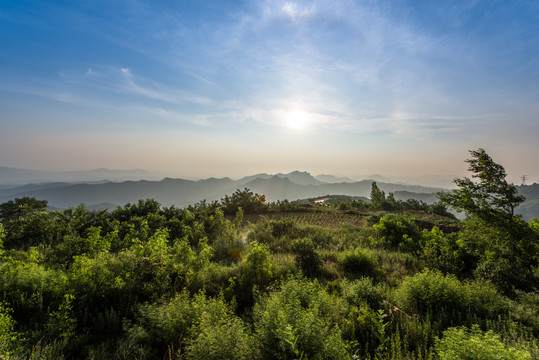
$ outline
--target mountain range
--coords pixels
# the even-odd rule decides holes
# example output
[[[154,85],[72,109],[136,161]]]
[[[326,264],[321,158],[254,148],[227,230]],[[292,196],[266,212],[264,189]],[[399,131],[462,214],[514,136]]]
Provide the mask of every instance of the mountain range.
[[[102,168],[90,170],[76,171],[48,171],[24,169],[9,167],[4,167],[0,166],[0,187],[4,188],[8,185],[18,185],[39,183],[48,182],[78,182],[82,181],[89,182],[117,181],[138,180],[149,179],[156,180],[163,177],[149,171],[140,169],[126,170],[114,170]]]
[[[100,181],[80,183],[64,182],[46,182],[5,187],[0,189],[0,202],[4,202],[14,198],[27,196],[48,200],[50,207],[65,208],[83,203],[90,207],[105,203],[108,207],[121,205],[147,198],[153,198],[165,206],[175,205],[180,207],[190,205],[205,199],[209,201],[219,200],[239,189],[247,188],[256,193],[265,194],[267,201],[303,199],[333,194],[369,197],[373,180],[354,181],[344,178],[339,178],[326,175],[322,177],[323,181],[306,172],[294,171],[286,174],[282,173],[273,175],[264,173],[248,176],[235,181],[229,178],[211,178],[194,181],[193,180],[166,178],[159,181],[143,180],[131,180],[118,182],[108,181]],[[411,185],[404,185],[379,182],[378,187],[387,192],[404,191],[408,194],[425,193],[430,196],[434,193],[444,189]]]
[[[45,172],[0,167],[0,203],[25,196],[46,200],[51,208],[66,208],[83,204],[92,209],[111,209],[146,198],[152,198],[165,206],[173,206],[182,207],[194,204],[202,200],[212,201],[218,200],[240,189],[247,188],[256,193],[265,195],[268,201],[305,199],[329,195],[343,195],[369,197],[373,179],[367,179],[359,181],[327,175],[312,176],[309,172],[294,171],[289,173],[268,174],[264,173],[247,176],[237,180],[229,178],[211,178],[199,180],[190,180],[178,178],[165,178],[161,180],[147,180],[138,178],[153,174],[142,170],[115,170],[99,169],[91,171],[63,173]],[[377,186],[387,193],[392,192],[398,200],[416,199],[429,203],[437,201],[435,193],[446,189],[438,187],[402,184],[379,181],[376,176]],[[526,196],[526,201],[516,210],[528,220],[533,217],[539,217],[539,184],[516,186],[522,194]],[[61,177],[75,179],[76,182],[68,181],[39,181],[29,183],[7,185],[5,180],[14,178],[17,174],[26,176],[26,180],[34,176],[44,179],[48,179]],[[83,182],[84,175],[88,180]],[[127,181],[120,180],[127,177]]]

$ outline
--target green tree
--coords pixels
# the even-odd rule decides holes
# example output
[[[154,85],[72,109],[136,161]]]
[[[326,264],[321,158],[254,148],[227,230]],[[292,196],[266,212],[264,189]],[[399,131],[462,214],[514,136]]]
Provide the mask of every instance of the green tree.
[[[517,188],[506,181],[506,173],[504,167],[494,162],[492,158],[486,153],[484,149],[479,149],[470,151],[472,158],[465,161],[469,164],[468,170],[473,173],[472,178],[478,180],[475,181],[469,178],[455,179],[454,181],[458,188],[451,191],[438,194],[439,199],[459,212],[464,212],[471,217],[476,216],[487,222],[502,222],[512,221],[514,216],[514,210],[518,205],[524,201],[524,197],[518,194]]]
[[[377,182],[372,182],[371,194],[370,195],[372,205],[376,208],[376,207],[380,207],[385,200],[386,200],[385,193],[384,191],[380,190],[376,183]]]
[[[45,200],[38,200],[34,197],[25,197],[21,198],[16,198],[7,202],[0,204],[0,217],[4,223],[10,220],[15,220],[25,215],[29,212],[39,212],[46,211],[47,205],[49,203]]]
[[[490,156],[482,148],[471,152],[472,158],[467,160],[473,179],[467,178],[454,180],[458,188],[449,192],[437,194],[441,201],[459,212],[464,212],[471,218],[464,223],[463,231],[459,235],[461,246],[478,258],[476,274],[485,279],[491,280],[500,288],[507,292],[514,287],[521,288],[532,288],[537,285],[538,281],[532,270],[537,267],[537,259],[534,255],[539,247],[539,238],[522,218],[514,214],[515,208],[524,201],[524,197],[518,194],[517,188],[506,181],[506,172],[502,166],[494,162]]]
[[[264,195],[260,195],[253,192],[247,188],[242,189],[244,190],[237,189],[231,196],[226,195],[225,197],[221,199],[221,203],[225,214],[230,215],[236,214],[239,208],[242,208],[246,214],[255,213],[260,213],[265,211],[267,207],[265,203],[266,200]]]

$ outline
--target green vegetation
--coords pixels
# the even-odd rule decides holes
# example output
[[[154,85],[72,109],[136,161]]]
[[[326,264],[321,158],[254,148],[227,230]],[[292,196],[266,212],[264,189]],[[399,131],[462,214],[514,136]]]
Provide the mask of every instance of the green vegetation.
[[[46,202],[24,197],[0,205],[0,357],[4,359],[434,359],[539,359],[539,220],[524,221],[512,211],[520,199],[505,179],[505,171],[481,150],[472,152],[471,170],[479,182],[457,180],[458,190],[438,196],[448,205],[469,215],[464,221],[450,216],[443,202],[430,206],[420,202],[398,201],[373,186],[373,201],[335,197],[323,202],[266,202],[264,197],[245,189],[210,204],[204,201],[184,209],[164,208],[150,198],[109,211],[88,211],[84,206],[47,212]]]

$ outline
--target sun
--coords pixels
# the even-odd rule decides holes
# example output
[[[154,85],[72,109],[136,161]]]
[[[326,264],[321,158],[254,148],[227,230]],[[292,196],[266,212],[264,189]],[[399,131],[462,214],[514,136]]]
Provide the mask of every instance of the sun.
[[[309,114],[302,110],[293,110],[285,113],[284,118],[284,125],[293,130],[301,130],[305,129],[308,125],[310,121]]]

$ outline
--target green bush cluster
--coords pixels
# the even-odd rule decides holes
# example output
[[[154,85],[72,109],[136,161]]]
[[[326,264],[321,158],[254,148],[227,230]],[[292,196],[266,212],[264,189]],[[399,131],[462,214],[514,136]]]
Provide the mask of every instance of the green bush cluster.
[[[492,331],[482,332],[477,326],[473,326],[471,330],[464,327],[450,328],[445,331],[441,339],[437,339],[435,347],[435,352],[440,360],[464,360],[468,359],[481,360],[523,360],[532,359],[531,355],[527,349],[518,349],[512,346],[508,346],[501,341],[499,336]]]
[[[459,221],[422,212],[393,214],[370,211],[354,202],[346,215],[358,218],[353,225],[320,227],[297,220],[290,213],[281,216],[268,204],[273,220],[243,210],[245,199],[263,204],[263,199],[249,192],[241,191],[228,199],[232,207],[223,209],[223,202],[201,203],[185,209],[161,207],[155,200],[144,200],[110,211],[90,211],[82,207],[47,212],[39,201],[21,199],[0,206],[0,357],[8,359],[255,359],[441,359],[462,357],[462,349],[473,348],[473,357],[481,359],[496,353],[508,357],[539,358],[538,270],[537,257],[538,232],[535,220],[527,224],[517,218],[493,225],[476,218]],[[329,206],[302,209],[302,219],[307,219],[311,210],[320,218],[334,219],[340,210]],[[283,208],[294,209],[292,205],[283,203]],[[369,227],[369,219],[377,222]]]
[[[364,249],[356,248],[351,250],[345,251],[341,254],[341,256],[339,260],[342,267],[345,272],[350,274],[357,275],[370,276],[374,275],[377,269],[378,262],[376,258],[371,251]]]
[[[377,237],[373,238],[373,242],[378,245],[387,246],[391,248],[406,251],[416,251],[421,248],[422,234],[418,227],[411,218],[401,215],[386,215],[381,218],[378,223],[373,226],[377,233]]]

